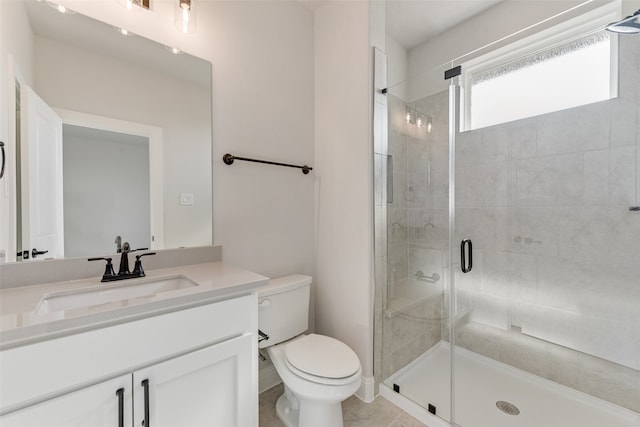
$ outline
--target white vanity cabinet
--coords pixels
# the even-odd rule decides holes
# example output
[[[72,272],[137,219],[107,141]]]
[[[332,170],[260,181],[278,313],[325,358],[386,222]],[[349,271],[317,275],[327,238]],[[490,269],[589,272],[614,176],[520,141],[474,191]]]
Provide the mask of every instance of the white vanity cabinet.
[[[257,427],[257,337],[257,303],[255,293],[178,311],[157,315],[10,349],[0,352],[0,402],[1,408],[0,427],[167,427],[186,426]]]

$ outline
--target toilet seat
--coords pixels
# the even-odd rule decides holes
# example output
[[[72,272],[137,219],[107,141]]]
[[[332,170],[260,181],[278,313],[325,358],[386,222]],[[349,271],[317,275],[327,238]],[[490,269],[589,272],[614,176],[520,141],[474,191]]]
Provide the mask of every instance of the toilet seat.
[[[294,373],[302,378],[318,383],[330,385],[340,385],[352,382],[355,376],[359,377],[361,370],[359,359],[352,349],[340,341],[330,337],[314,334],[309,334],[286,344],[284,361],[288,368]]]

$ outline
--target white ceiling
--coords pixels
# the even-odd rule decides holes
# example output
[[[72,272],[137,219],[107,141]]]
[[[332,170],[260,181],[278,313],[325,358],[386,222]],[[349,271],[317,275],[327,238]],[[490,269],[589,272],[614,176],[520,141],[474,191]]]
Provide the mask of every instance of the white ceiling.
[[[502,0],[386,0],[386,32],[405,48],[410,49],[449,29],[463,22],[500,2]]]

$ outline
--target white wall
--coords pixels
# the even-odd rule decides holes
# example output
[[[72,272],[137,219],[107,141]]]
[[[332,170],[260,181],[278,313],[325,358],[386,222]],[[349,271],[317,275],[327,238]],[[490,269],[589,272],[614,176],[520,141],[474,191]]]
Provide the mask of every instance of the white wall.
[[[315,13],[315,66],[316,174],[318,182],[318,196],[316,218],[317,241],[316,258],[316,328],[318,332],[336,337],[351,346],[360,358],[364,377],[373,377],[372,334],[372,276],[373,266],[372,243],[372,165],[373,159],[370,132],[371,92],[371,49],[369,45],[369,4],[365,2],[351,2],[337,1],[324,3]]]
[[[306,163],[313,166],[313,14],[296,1],[198,1],[197,34],[182,35],[173,25],[174,3],[164,0],[153,1],[154,10],[129,13],[112,0],[92,1],[66,1],[60,2],[79,12],[111,24],[127,28],[136,33],[201,57],[213,63],[213,213],[214,243],[224,245],[224,260],[270,276],[292,273],[313,273],[313,178],[313,174],[305,176],[298,170],[236,162],[231,168],[220,161],[224,153],[260,157],[292,163]]]
[[[296,272],[313,274],[313,249],[314,245],[313,210],[316,169],[314,158],[313,14],[295,1],[276,1],[215,2],[210,14],[213,27],[214,83],[214,242],[224,245],[224,258],[271,277]],[[228,167],[219,160],[226,153],[313,166],[315,171],[304,176],[300,170],[241,162]]]

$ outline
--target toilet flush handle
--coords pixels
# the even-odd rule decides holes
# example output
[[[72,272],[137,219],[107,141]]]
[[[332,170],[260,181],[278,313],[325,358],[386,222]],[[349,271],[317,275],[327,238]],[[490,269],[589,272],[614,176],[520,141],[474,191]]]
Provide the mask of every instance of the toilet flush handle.
[[[265,299],[261,301],[260,301],[258,305],[260,308],[264,308],[269,307],[271,303],[270,299]]]

